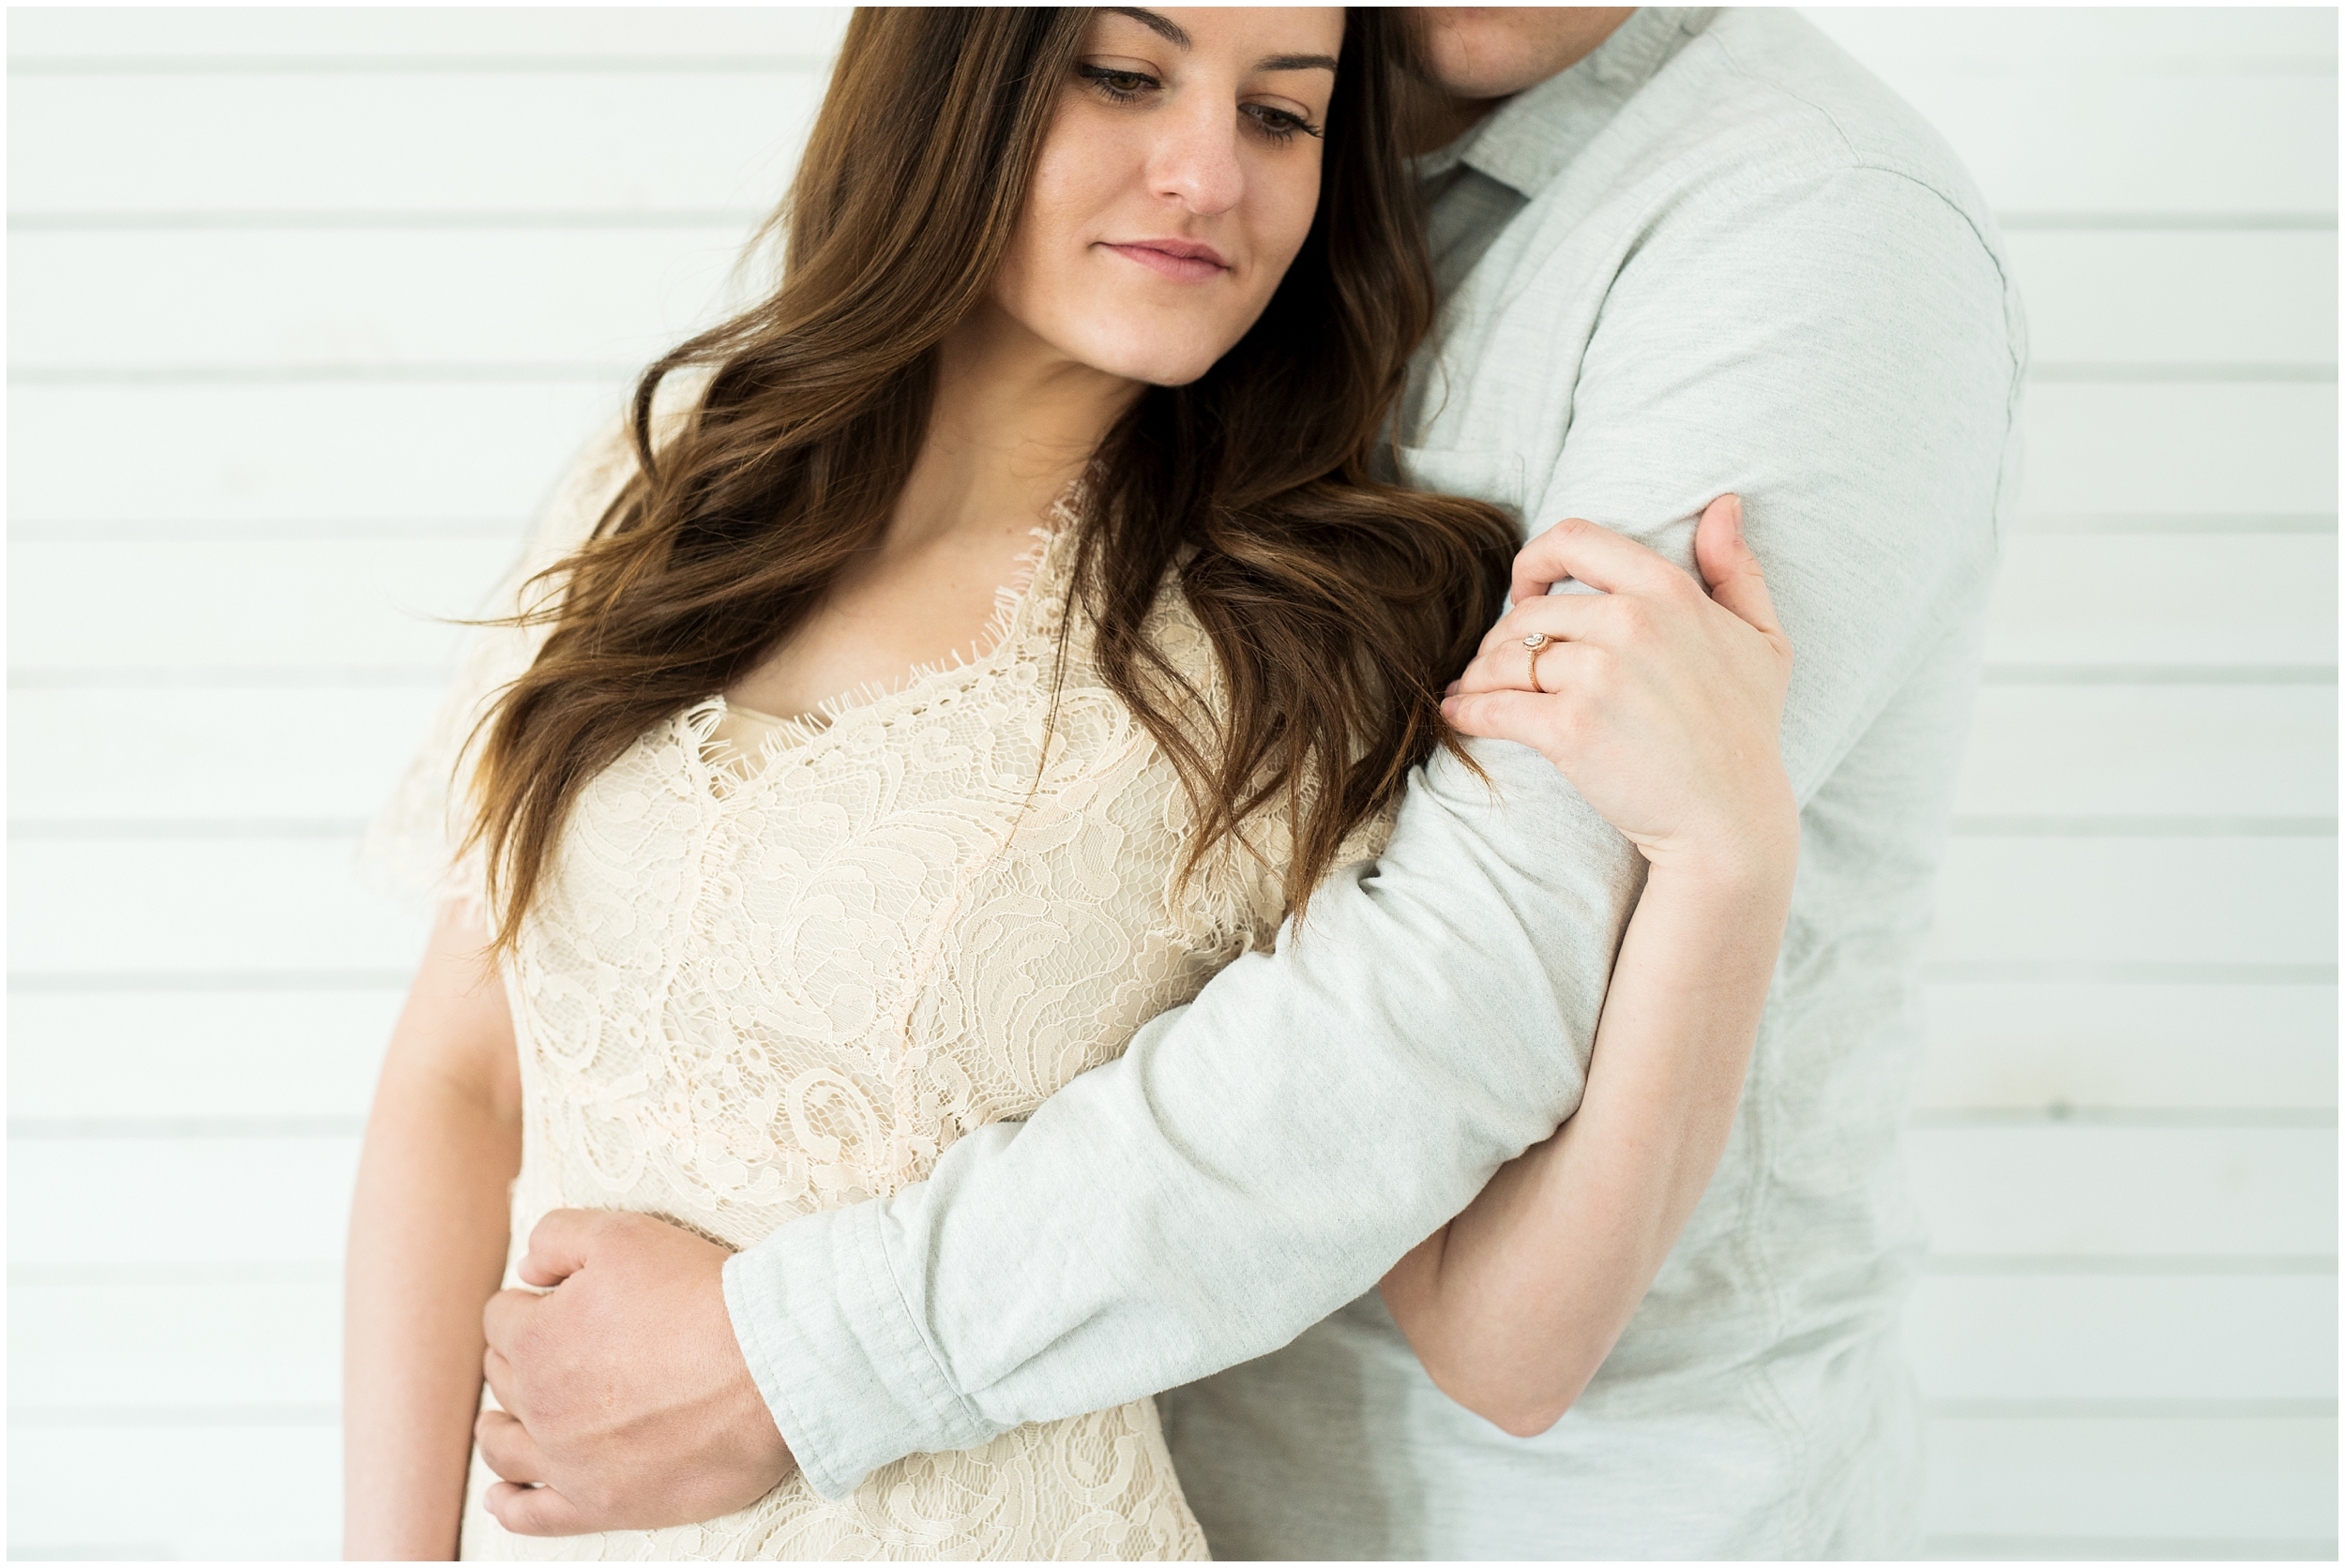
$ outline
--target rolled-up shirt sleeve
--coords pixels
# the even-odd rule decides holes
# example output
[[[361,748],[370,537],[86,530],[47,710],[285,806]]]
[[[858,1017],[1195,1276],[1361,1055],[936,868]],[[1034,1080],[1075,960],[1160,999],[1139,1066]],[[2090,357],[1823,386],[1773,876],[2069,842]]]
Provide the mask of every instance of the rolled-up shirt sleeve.
[[[1059,1090],[1028,1122],[978,1128],[945,1153],[930,1179],[892,1197],[797,1219],[727,1265],[727,1304],[754,1377],[816,1491],[839,1498],[873,1468],[910,1453],[966,1448],[1018,1425],[1103,1408],[1194,1380],[1276,1349],[1372,1285],[1399,1256],[1463,1207],[1492,1173],[1576,1109],[1610,966],[1642,877],[1642,861],[1536,753],[1503,743],[1475,743],[1487,781],[1445,756],[1415,773],[1383,856],[1338,874],[1271,951],[1241,957],[1189,1005],[1151,1022],[1122,1057]],[[1582,514],[1687,560],[1693,515],[1717,492],[1737,490],[1799,660],[1784,728],[1787,760],[1804,798],[1982,590],[2018,368],[2000,273],[1981,238],[1936,194],[1889,174],[1862,171],[1730,202],[1653,230],[1615,278],[1586,351],[1561,457],[1526,500],[1532,526]]]

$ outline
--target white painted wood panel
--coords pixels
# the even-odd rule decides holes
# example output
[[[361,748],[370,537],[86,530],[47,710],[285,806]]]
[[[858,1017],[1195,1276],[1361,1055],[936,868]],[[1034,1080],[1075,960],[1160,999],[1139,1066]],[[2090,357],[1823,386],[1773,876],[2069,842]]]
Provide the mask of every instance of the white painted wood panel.
[[[1955,1538],[1948,1555],[1968,1555],[1958,1543],[2002,1537],[2031,1537],[2043,1544],[2020,1555],[2048,1555],[2049,1538],[2067,1537],[2110,1544],[2092,1556],[2133,1557],[2162,1536],[2237,1544],[2244,1548],[2209,1554],[2255,1558],[2255,1541],[2332,1543],[2337,1531],[2337,1452],[2335,1419],[1939,1419],[1929,1424],[1925,1529],[1933,1536]]]
[[[2337,388],[2298,384],[2139,385],[2039,383],[2026,388],[2023,417],[2026,445],[2020,497],[2024,511],[2065,514],[2332,514],[2337,510]]]
[[[8,695],[9,809],[15,820],[46,823],[143,822],[362,822],[383,806],[443,699],[443,683],[431,678],[413,685],[290,692],[282,688],[174,686],[158,692],[18,689]]]
[[[10,240],[11,366],[52,372],[178,367],[278,369],[291,366],[642,364],[702,321],[728,280],[746,234],[741,225],[626,230],[156,231],[131,248],[113,232],[21,232]],[[2020,232],[2006,237],[2029,311],[2035,364],[2064,373],[2094,367],[2325,367],[2336,363],[2336,234],[2327,232]]]
[[[2337,246],[2335,232],[2020,232],[2005,236],[2028,312],[2032,358],[2038,369],[2100,366],[2335,366],[2337,353]]]
[[[420,914],[396,910],[356,880],[350,838],[325,837],[29,839],[12,846],[10,955],[16,970],[44,975],[404,970],[420,937]],[[1939,964],[2330,964],[2335,953],[2336,845],[2324,839],[2059,838],[1957,838],[1944,863],[1938,924],[1927,952]]]
[[[738,225],[638,230],[242,231],[149,232],[129,247],[116,232],[15,234],[9,242],[10,364],[13,370],[77,374],[191,368],[257,371],[390,366],[605,366],[629,374],[704,324],[735,267],[747,233]]]
[[[2334,1111],[2337,1103],[2337,1003],[2334,985],[1947,984],[1926,987],[1927,1046],[1914,1103],[1924,1111],[1986,1109],[2053,1112],[2109,1108],[2218,1115],[2227,1110]]]
[[[399,608],[467,609],[571,450],[616,408],[625,373],[703,311],[749,219],[777,199],[844,12],[782,8],[34,9],[12,13],[11,175],[13,208],[67,219],[12,234],[12,508],[17,712],[10,717],[16,963],[48,974],[161,966],[195,988],[79,992],[20,985],[9,998],[14,1374],[10,1539],[17,1555],[330,1556],[336,1536],[332,1280],[352,1140],[312,1135],[359,1116],[421,922],[356,887],[344,837],[174,836],[170,822],[328,832],[372,812],[438,695],[428,670],[446,651]],[[2334,962],[2334,840],[2199,836],[2335,814],[2335,691],[2330,686],[1990,685],[1982,694],[1944,899],[1934,981],[1912,1163],[1948,1269],[1923,1281],[1908,1331],[1936,1418],[1929,1528],[1955,1556],[2300,1553],[2336,1537],[2334,1421],[2224,1418],[2239,1402],[2334,1397],[2334,1275],[2137,1272],[2146,1258],[2250,1271],[2273,1256],[2334,1257],[2335,988],[2015,982],[1995,966]],[[2312,523],[2336,512],[2335,387],[2299,380],[2335,362],[2334,229],[2175,229],[2171,223],[2335,212],[2334,9],[1832,10],[1817,19],[1941,123],[2010,226],[2035,342],[2023,509],[1997,608],[1996,657],[2007,664],[2333,664],[2334,539],[2056,535],[2081,515],[2226,526],[2260,513]],[[331,656],[416,658],[410,686],[235,686],[250,679],[331,682]],[[175,661],[169,685],[125,694],[39,686],[138,669],[136,649]],[[150,1132],[274,1126],[280,1137],[98,1137],[144,1116]],[[255,969],[354,989],[223,989]],[[58,838],[59,825],[111,821],[163,835]],[[175,215],[175,230],[89,228],[143,210]],[[471,381],[331,380],[452,367]],[[219,227],[267,207],[310,227]],[[658,212],[715,210],[717,222],[647,228]],[[56,1424],[73,1401],[104,1409],[107,1425]],[[134,1285],[119,1265],[153,1252],[164,1271]],[[251,1425],[190,1425],[235,1403]],[[2106,838],[2116,818],[2165,836]],[[44,556],[60,528],[99,531]]]
[[[477,212],[762,210],[779,200],[824,84],[821,74],[803,68],[770,71],[639,71],[623,74],[366,73],[20,75],[10,91],[11,211],[31,214],[409,211]],[[1948,138],[1997,207],[2013,211],[2247,213],[2335,212],[2334,78],[2194,74],[2185,93],[2152,76],[2089,79],[2049,73],[1977,76],[1899,68],[1888,80]],[[179,128],[171,139],[144,134],[158,121]]]
[[[359,822],[377,811],[442,698],[437,682],[418,675],[417,684],[293,696],[279,687],[174,686],[150,700],[117,691],[17,689],[9,702],[9,808],[15,821],[38,822]],[[1957,799],[1958,821],[1993,826],[1991,820],[2099,823],[2115,817],[2222,828],[2266,819],[2322,819],[2336,811],[2337,696],[2332,686],[1989,686],[1982,690]],[[174,779],[169,792],[154,787],[158,769]]]
[[[2276,665],[2333,663],[2337,645],[2337,542],[2334,535],[2301,535],[2139,536],[2020,533],[2008,536],[1989,617],[1988,659],[2002,664]]]
[[[2236,1259],[2333,1257],[2337,1235],[2335,1132],[2292,1128],[2067,1127],[1916,1129],[1908,1135],[1915,1197],[1944,1255],[2060,1259],[2139,1255]],[[107,1136],[72,1138],[17,1138],[9,1145],[11,1259],[18,1265],[98,1267],[135,1257],[160,1265],[321,1263],[340,1258],[356,1137],[202,1138]]]
[[[2337,806],[2337,693],[2334,686],[1989,686],[1981,689],[1956,798],[1957,818],[2315,818],[2334,815]]]
[[[11,845],[9,952],[12,972],[47,977],[160,976],[408,972],[421,954],[427,917],[361,885],[353,862],[354,838],[335,837],[273,839],[34,841]]]
[[[27,540],[11,549],[9,643],[13,669],[22,671],[228,668],[426,670],[446,666],[462,632],[432,618],[476,614],[519,555],[519,537],[437,538],[384,533],[369,536],[259,540]],[[1989,661],[2022,665],[2306,665],[2335,660],[2337,540],[2319,535],[2020,535],[2009,539],[1989,615]]]
[[[122,520],[183,524],[197,537],[207,524],[505,520],[519,528],[590,436],[615,424],[625,405],[622,381],[591,382],[31,387],[12,388],[9,412],[12,449],[41,458],[10,465],[8,495],[12,526]],[[118,460],[126,443],[142,451],[137,464]]]
[[[2145,1411],[2181,1400],[2325,1400],[2337,1390],[2337,1284],[2334,1276],[2243,1274],[2228,1276],[1934,1276],[1921,1281],[1907,1310],[1906,1337],[1924,1395],[1934,1402],[2142,1402]],[[14,1284],[8,1291],[12,1406],[47,1411],[296,1404],[323,1408],[339,1403],[340,1287],[330,1279],[189,1282]],[[74,1364],[43,1353],[79,1334],[96,1334],[112,1348],[104,1359]]]
[[[151,1267],[338,1262],[342,1255],[359,1138],[345,1135],[256,1138],[12,1138],[8,1149],[9,1257],[12,1268],[117,1268],[132,1259]]]
[[[10,19],[8,45],[11,61],[53,62],[271,60],[288,68],[392,66],[424,57],[459,61],[521,56],[550,65],[617,66],[677,56],[794,55],[825,66],[845,28],[849,8],[818,7],[641,7],[547,8],[483,6],[438,8],[388,7],[25,8]]]
[[[294,990],[14,993],[8,997],[8,1113],[13,1120],[112,1122],[125,1118],[195,1119],[227,1123],[249,1119],[332,1119],[355,1125],[365,1113],[404,990],[396,983],[352,990]]]
[[[14,1428],[8,1445],[8,1540],[11,1558],[63,1556],[100,1560],[330,1560],[340,1556],[341,1480],[339,1433],[331,1425],[129,1426],[111,1425]]]
[[[12,846],[10,954],[17,971],[54,976],[137,973],[192,975],[211,972],[403,971],[417,949],[421,915],[397,910],[356,882],[347,837],[30,839]],[[2328,965],[2335,957],[2336,853],[2333,839],[1957,838],[1948,851],[1929,958],[1944,965],[2130,964]]]
[[[340,1406],[340,1285],[330,1280],[187,1283],[168,1279],[138,1283],[11,1285],[8,1291],[9,1403],[16,1411],[140,1410],[296,1405],[323,1410]],[[108,1346],[108,1354],[84,1361],[54,1357],[50,1349],[80,1338]]]
[[[1802,8],[1809,21],[1877,72],[1925,67],[1941,72],[1989,75],[2050,68],[2087,77],[2148,71],[2160,75],[2335,73],[2338,28],[2333,8],[2310,7],[1860,7]]]
[[[9,648],[12,670],[173,669],[275,669],[431,670],[450,666],[467,630],[449,622],[482,613],[521,554],[520,538],[377,538],[243,541],[23,542],[11,547]]]
[[[372,73],[18,76],[10,83],[10,213],[23,215],[269,213],[473,214],[765,212],[781,200],[825,83],[822,74],[805,68],[579,74]]]
[[[38,463],[17,462],[9,473],[11,517],[17,525],[163,519],[190,525],[264,520],[522,518],[589,432],[618,415],[624,380],[600,381],[144,385],[23,385],[11,389],[11,427],[17,450],[42,454]],[[2022,494],[2027,511],[2071,514],[2336,513],[2336,387],[2307,384],[2049,384],[2030,387],[2025,403],[2029,447]],[[117,460],[125,441],[149,455],[138,465]]]
[[[547,62],[615,63],[693,54],[830,54],[846,24],[846,8],[294,8],[281,10],[197,8],[27,8],[10,21],[9,58],[22,62],[238,58],[280,60],[291,67],[523,55]],[[1877,71],[1926,65],[1944,71],[1995,74],[2024,65],[2093,76],[2147,69],[2162,74],[2302,73],[2335,70],[2337,32],[2332,10],[2315,7],[1908,8],[1804,8],[1810,22]]]
[[[2337,1140],[2334,1129],[2068,1126],[1914,1128],[1906,1135],[1913,1190],[1939,1254],[1953,1256],[2038,1257],[2196,1256],[2220,1258],[2334,1257],[2337,1238]]]
[[[2336,991],[2332,986],[1991,985],[1936,984],[1926,988],[1929,1040],[1914,1101],[1922,1111],[2095,1112],[2104,1110],[2204,1113],[2335,1110],[2337,1086]],[[8,1001],[10,1115],[38,1120],[126,1118],[360,1118],[402,993],[394,967],[381,986],[353,990],[13,994]]]
[[[1938,919],[1927,952],[1941,964],[2331,964],[2336,957],[2337,845],[2333,838],[2277,839],[1964,837],[1951,841],[1942,870]]]
[[[2094,76],[2024,68],[1981,75],[1915,66],[1883,70],[1884,78],[1951,143],[1991,204],[2002,214],[2176,213],[2198,214],[2337,213],[2336,86],[2334,75],[2211,75],[2202,71]]]
[[[1905,1340],[1922,1392],[1930,1401],[2096,1402],[2171,1407],[2180,1399],[2334,1401],[2337,1387],[2337,1289],[2335,1275],[2179,1275],[1929,1276],[1921,1281],[1906,1310]]]

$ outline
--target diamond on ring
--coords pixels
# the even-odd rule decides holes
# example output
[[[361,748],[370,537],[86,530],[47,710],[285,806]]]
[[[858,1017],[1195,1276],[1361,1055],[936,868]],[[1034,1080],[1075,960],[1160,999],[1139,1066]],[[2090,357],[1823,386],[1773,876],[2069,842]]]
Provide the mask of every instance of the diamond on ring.
[[[1546,633],[1533,632],[1521,638],[1522,645],[1529,649],[1536,650],[1544,646],[1551,640]]]

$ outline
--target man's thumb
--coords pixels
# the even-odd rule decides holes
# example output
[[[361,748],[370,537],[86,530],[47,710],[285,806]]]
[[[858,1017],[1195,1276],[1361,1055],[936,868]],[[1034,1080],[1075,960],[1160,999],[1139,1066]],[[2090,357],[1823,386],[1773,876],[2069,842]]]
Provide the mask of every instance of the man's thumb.
[[[1742,534],[1743,508],[1739,496],[1730,493],[1715,499],[1702,513],[1695,538],[1695,558],[1712,598],[1760,630],[1770,632],[1778,630],[1763,570]]]

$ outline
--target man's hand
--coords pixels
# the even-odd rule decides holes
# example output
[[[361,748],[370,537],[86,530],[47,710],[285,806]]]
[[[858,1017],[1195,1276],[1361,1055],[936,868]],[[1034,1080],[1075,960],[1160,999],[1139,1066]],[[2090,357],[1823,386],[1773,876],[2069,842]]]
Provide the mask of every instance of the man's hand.
[[[538,1222],[519,1272],[525,1282],[551,1291],[505,1290],[491,1299],[484,1313],[487,1381],[503,1410],[483,1410],[475,1428],[483,1458],[504,1481],[486,1493],[485,1505],[506,1529],[521,1535],[555,1536],[618,1529],[646,1529],[709,1519],[749,1505],[787,1477],[795,1467],[738,1349],[721,1291],[725,1248],[655,1217],[632,1213],[560,1210]]]

